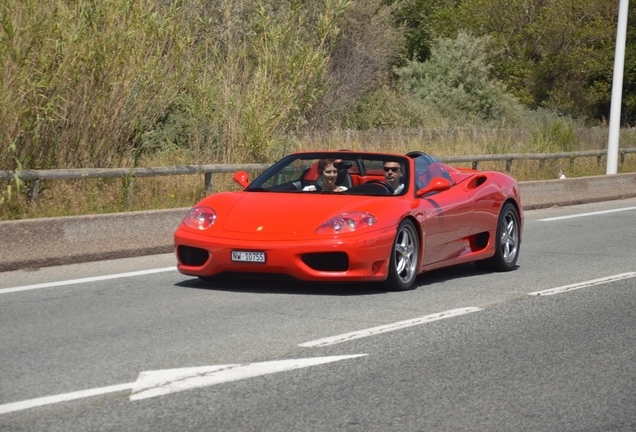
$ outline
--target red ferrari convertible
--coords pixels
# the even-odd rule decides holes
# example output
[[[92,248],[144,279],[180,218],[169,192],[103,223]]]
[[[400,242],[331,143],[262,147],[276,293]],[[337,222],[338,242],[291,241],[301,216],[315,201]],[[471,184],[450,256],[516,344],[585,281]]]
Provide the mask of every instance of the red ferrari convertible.
[[[234,178],[244,189],[238,192],[220,192],[204,198],[186,216],[174,236],[178,268],[181,273],[204,278],[232,275],[262,275],[289,276],[306,281],[383,281],[391,290],[406,290],[412,287],[417,275],[432,269],[474,261],[481,268],[503,271],[514,270],[518,258],[523,222],[518,183],[514,179],[502,173],[453,168],[422,152],[413,152],[405,155],[349,151],[296,152],[278,161],[250,183],[246,172],[235,173]]]

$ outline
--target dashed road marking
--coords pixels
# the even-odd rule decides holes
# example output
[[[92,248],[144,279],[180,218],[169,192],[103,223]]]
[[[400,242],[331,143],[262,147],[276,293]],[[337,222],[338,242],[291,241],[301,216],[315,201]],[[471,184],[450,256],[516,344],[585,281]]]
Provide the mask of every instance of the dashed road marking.
[[[636,210],[636,207],[626,207],[628,208],[623,208],[594,212],[577,214],[564,216],[539,219],[536,221],[543,222],[554,221],[559,220],[575,218],[582,217],[593,216],[611,213],[632,210]]]
[[[172,266],[170,267],[160,268],[130,272],[115,274],[91,277],[53,282],[43,283],[24,286],[15,287],[0,289],[0,294],[4,294],[24,291],[47,288],[79,284],[115,279],[166,272],[176,271],[176,266]]]
[[[557,294],[574,290],[612,282],[630,278],[636,277],[636,272],[630,272],[607,277],[582,282],[563,286],[545,290],[532,292],[527,295],[534,296],[544,296]]]
[[[335,344],[397,330],[409,327],[428,323],[439,320],[458,316],[482,310],[476,307],[469,307],[456,309],[407,320],[370,328],[325,338],[299,344],[300,347],[305,347],[310,348],[321,347]]]

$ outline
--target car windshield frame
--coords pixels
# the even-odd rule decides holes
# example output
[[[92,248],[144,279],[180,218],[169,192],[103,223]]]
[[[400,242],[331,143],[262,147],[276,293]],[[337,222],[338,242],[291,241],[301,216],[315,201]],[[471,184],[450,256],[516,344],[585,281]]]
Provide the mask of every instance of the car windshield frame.
[[[272,165],[256,178],[245,188],[245,192],[311,193],[374,196],[402,196],[408,193],[410,176],[410,158],[402,155],[366,152],[338,151],[328,152],[302,152],[290,154]],[[346,180],[341,184],[347,188],[341,191],[333,192],[323,190],[319,187],[315,187],[316,183],[320,184],[318,177],[317,166],[320,159],[335,159],[334,167],[339,171],[338,176]],[[402,175],[401,181],[403,185],[402,190],[395,194],[377,181],[385,182],[384,171],[383,167],[385,162],[396,162],[400,164]],[[377,180],[367,184],[371,180]]]

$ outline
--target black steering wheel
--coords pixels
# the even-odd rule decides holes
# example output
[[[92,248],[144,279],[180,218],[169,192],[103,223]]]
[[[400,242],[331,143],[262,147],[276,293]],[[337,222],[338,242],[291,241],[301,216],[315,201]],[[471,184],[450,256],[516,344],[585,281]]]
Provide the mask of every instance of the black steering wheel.
[[[390,184],[389,184],[385,181],[373,179],[366,182],[364,183],[367,184],[375,184],[384,187],[388,193],[388,195],[392,195],[394,194],[394,190]]]

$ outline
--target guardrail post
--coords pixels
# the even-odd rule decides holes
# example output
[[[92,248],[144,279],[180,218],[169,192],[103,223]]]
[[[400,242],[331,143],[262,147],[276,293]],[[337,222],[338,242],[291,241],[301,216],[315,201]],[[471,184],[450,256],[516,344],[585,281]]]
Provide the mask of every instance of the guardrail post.
[[[478,168],[479,161],[473,161],[472,164],[472,168],[473,170],[477,170]]]
[[[205,190],[207,195],[209,195],[213,193],[214,185],[213,173],[211,172],[206,172],[205,175]]]
[[[133,189],[134,185],[134,176],[129,176],[124,178],[124,186],[126,189],[126,201],[128,206],[131,206],[133,202],[134,197],[134,193]]]
[[[574,156],[569,158],[570,164],[569,162],[570,167],[573,167],[575,164],[576,160],[576,156]]]
[[[508,159],[506,162],[506,172],[510,173],[511,168],[513,163],[513,159]]]
[[[30,203],[37,204],[38,199],[39,197],[40,179],[38,178],[39,179],[32,180],[29,185],[29,189],[28,200]]]

